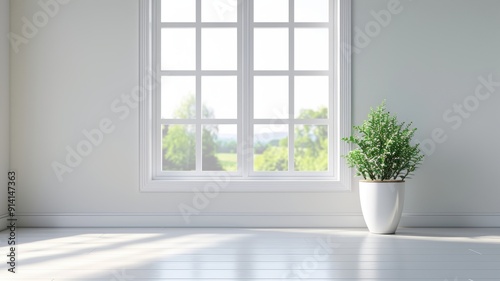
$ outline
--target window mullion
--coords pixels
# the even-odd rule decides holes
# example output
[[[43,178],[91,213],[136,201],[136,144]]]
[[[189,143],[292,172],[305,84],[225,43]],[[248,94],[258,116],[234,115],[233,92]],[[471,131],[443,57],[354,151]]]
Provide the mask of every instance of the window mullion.
[[[330,93],[329,98],[328,123],[328,138],[329,142],[328,153],[329,157],[328,162],[328,171],[338,176],[340,169],[340,161],[335,159],[340,159],[340,157],[331,157],[331,155],[337,154],[337,151],[340,151],[338,142],[335,138],[335,136],[340,135],[340,127],[342,126],[337,119],[336,107],[339,100],[337,97],[338,93],[335,89],[337,81],[335,81],[336,69],[335,71],[336,58],[335,53],[336,49],[335,28],[334,24],[336,7],[332,4],[329,10],[329,42],[330,46],[329,51],[329,75],[328,73],[329,81],[329,87]]]
[[[237,133],[238,146],[237,153],[237,159],[238,171],[244,178],[247,168],[245,156],[245,146],[240,144],[245,142],[246,136],[246,119],[245,117],[246,111],[244,107],[247,104],[245,100],[247,86],[246,85],[245,70],[244,68],[246,65],[244,49],[245,43],[245,34],[244,30],[245,24],[244,8],[242,4],[243,0],[239,0],[237,7],[237,27],[238,37],[237,47],[238,59],[237,63],[238,81],[238,95],[237,102],[238,106],[237,117],[238,118]]]
[[[196,0],[196,125],[196,150],[196,170],[198,173],[202,171],[202,126],[200,121],[202,117],[201,87],[201,0]]]
[[[242,78],[243,82],[242,97],[243,104],[242,108],[243,138],[241,142],[243,170],[242,172],[243,178],[249,178],[249,173],[253,168],[253,126],[251,121],[253,114],[253,100],[251,96],[253,93],[253,51],[252,36],[253,32],[252,28],[253,8],[253,0],[243,1],[241,5],[242,37],[243,40],[242,45],[243,62],[242,71],[243,73]]]
[[[294,0],[289,0],[289,63],[289,101],[289,149],[288,153],[289,157],[288,162],[288,170],[291,172],[295,171],[294,162],[294,149],[295,145],[294,124],[294,118],[295,114],[294,111],[295,105],[294,96],[294,83],[295,79],[294,74],[295,65],[294,60],[294,54],[295,50],[294,45],[294,29],[293,25],[294,19]]]
[[[161,117],[161,84],[158,86],[152,87],[153,97],[152,96],[153,102],[151,106],[151,109],[154,115],[152,127],[153,132],[152,135],[154,139],[152,143],[153,147],[152,150],[154,154],[152,158],[153,161],[152,166],[154,170],[153,174],[157,175],[158,171],[162,171],[163,167],[162,168],[163,151],[162,147],[163,143],[162,136],[162,127],[159,121]],[[151,34],[152,38],[151,43],[153,47],[152,50],[154,57],[161,58],[161,31],[160,20],[161,16],[160,12],[161,8],[161,2],[158,1],[149,3],[152,7],[151,16],[153,17]],[[158,73],[161,71],[160,60],[151,59],[152,69]],[[159,81],[161,81],[162,77],[161,75]]]

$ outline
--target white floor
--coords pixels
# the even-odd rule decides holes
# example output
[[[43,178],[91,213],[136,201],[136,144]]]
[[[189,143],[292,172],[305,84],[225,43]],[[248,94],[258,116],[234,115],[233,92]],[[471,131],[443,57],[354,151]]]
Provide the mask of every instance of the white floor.
[[[287,280],[396,280],[415,281],[420,280],[459,281],[500,280],[500,229],[399,229],[398,235],[372,235],[363,229],[157,229],[18,229],[16,236],[19,250],[16,254],[16,274],[7,272],[7,231],[0,232],[1,243],[0,252],[0,280],[84,280],[127,281],[150,280]]]

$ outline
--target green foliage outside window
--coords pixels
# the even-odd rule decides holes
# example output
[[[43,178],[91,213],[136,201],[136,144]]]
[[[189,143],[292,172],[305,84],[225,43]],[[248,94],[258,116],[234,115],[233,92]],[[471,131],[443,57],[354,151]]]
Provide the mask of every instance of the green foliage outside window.
[[[328,171],[328,131],[326,125],[296,125],[294,133],[295,138],[294,157],[295,171]],[[162,146],[163,150],[163,171],[192,171],[196,169],[196,140],[195,125],[180,125],[164,125]],[[209,167],[211,171],[237,171],[236,141],[229,139],[218,139],[218,125],[202,126],[202,167]],[[280,139],[274,139],[267,142],[255,142],[254,147],[254,171],[288,171],[289,143],[288,136]],[[174,114],[174,118],[185,119],[196,119],[196,99],[192,96],[183,101]],[[315,110],[305,110],[301,111],[298,119],[322,119],[327,118],[328,112],[326,107]],[[204,118],[214,118],[213,110],[203,105],[202,112]]]

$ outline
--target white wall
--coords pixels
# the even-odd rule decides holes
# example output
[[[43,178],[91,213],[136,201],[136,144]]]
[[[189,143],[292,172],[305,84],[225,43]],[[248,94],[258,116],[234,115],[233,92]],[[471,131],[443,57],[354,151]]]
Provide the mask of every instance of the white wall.
[[[0,80],[0,179],[2,179],[2,186],[0,194],[0,230],[5,228],[7,221],[7,191],[5,185],[8,169],[9,171],[9,43],[7,37],[9,29],[9,0],[0,0]]]
[[[138,111],[122,121],[115,118],[109,107],[121,94],[130,92],[138,83],[138,0],[74,0],[61,6],[59,12],[11,57],[12,93],[12,166],[19,171],[19,200],[21,224],[27,226],[95,226],[100,225],[123,226],[224,226],[363,226],[355,183],[352,192],[328,194],[263,194],[253,193],[221,194],[186,225],[179,213],[179,203],[192,204],[194,193],[140,193],[138,185]],[[499,97],[493,95],[456,131],[440,117],[445,110],[474,92],[478,76],[493,73],[500,82],[499,63],[500,35],[497,31],[500,20],[494,13],[500,9],[500,1],[440,0],[402,1],[403,11],[392,17],[392,22],[382,29],[353,59],[353,119],[356,124],[364,118],[369,107],[387,97],[389,109],[398,112],[402,119],[413,120],[420,129],[418,138],[427,138],[435,127],[444,127],[448,136],[447,142],[439,146],[408,186],[406,212],[401,225],[421,226],[426,225],[500,225],[500,206],[496,201],[500,194],[493,177],[499,161],[500,149],[496,145]],[[110,118],[117,128],[60,183],[54,174],[51,165],[54,161],[64,162],[67,146],[73,147],[84,138],[81,131],[95,129],[103,118]],[[371,12],[386,9],[388,0],[355,0],[353,4],[353,26],[363,28],[374,19]],[[11,2],[11,27],[13,32],[22,34],[22,17],[30,18],[41,9],[35,0],[16,0]]]
[[[475,1],[465,0],[418,0],[401,2],[403,10],[392,18],[391,23],[380,31],[367,47],[354,57],[353,72],[353,92],[354,122],[359,123],[370,106],[386,98],[390,109],[398,113],[402,119],[412,120],[419,129],[417,136],[420,141],[431,137],[433,130],[441,128],[447,138],[445,142],[437,145],[415,177],[408,185],[405,212],[423,214],[464,215],[443,217],[446,222],[455,220],[459,224],[473,224],[487,220],[499,225],[500,203],[500,189],[495,175],[500,167],[500,148],[498,144],[500,117],[500,87],[496,86],[488,99],[479,102],[477,109],[473,108],[475,88],[480,84],[478,77],[487,77],[491,74],[494,81],[500,82],[500,34],[496,28],[500,23],[497,13],[500,9],[500,1],[490,0]],[[388,1],[382,0],[354,1],[354,25],[363,29],[373,18],[369,11],[378,12],[386,7]],[[473,110],[467,118],[460,117],[462,124],[443,119],[443,115],[456,104],[462,104],[466,99],[469,109]],[[457,119],[460,114],[452,113],[453,118]],[[481,89],[481,95],[488,91]]]

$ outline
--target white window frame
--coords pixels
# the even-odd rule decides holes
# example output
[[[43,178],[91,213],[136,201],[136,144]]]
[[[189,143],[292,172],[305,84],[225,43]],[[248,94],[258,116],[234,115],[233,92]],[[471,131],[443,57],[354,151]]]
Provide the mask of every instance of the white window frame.
[[[158,161],[160,153],[158,153],[158,134],[159,121],[155,114],[159,108],[158,96],[160,75],[159,63],[154,61],[159,48],[159,44],[153,35],[158,31],[159,26],[154,21],[155,0],[140,0],[140,83],[143,93],[139,108],[140,124],[140,191],[145,192],[191,192],[197,188],[216,188],[225,192],[323,192],[346,191],[351,190],[351,171],[347,166],[344,159],[338,155],[345,155],[349,150],[349,145],[341,140],[341,137],[349,136],[351,129],[351,82],[350,51],[344,46],[350,46],[351,30],[351,0],[333,0],[333,30],[330,34],[333,47],[330,52],[333,75],[330,84],[333,88],[333,96],[330,96],[329,107],[329,118],[323,121],[330,122],[329,139],[330,143],[329,148],[336,157],[329,160],[329,171],[324,173],[294,172],[293,176],[278,172],[266,173],[250,172],[244,169],[246,177],[250,174],[250,178],[240,179],[242,173],[228,172],[212,172],[206,176],[202,174],[191,179],[177,175],[160,172]],[[252,127],[248,124],[242,124],[241,119],[243,113],[239,109],[238,114],[238,136],[242,135],[242,129],[252,137]],[[251,101],[242,95],[243,90],[239,89],[238,106],[242,109],[241,102],[247,104]],[[287,123],[289,127],[289,137],[293,139],[294,131],[294,122],[291,118]],[[248,157],[247,163],[243,163],[242,158],[238,157],[239,167],[252,165],[253,157]],[[250,34],[248,26],[243,26],[239,18],[238,28],[247,29],[244,34]],[[244,69],[239,69],[228,74],[241,76]],[[241,146],[242,141],[238,138],[239,157],[243,149],[249,149]],[[196,124],[197,129],[201,128],[201,121],[189,123]],[[225,124],[224,120],[217,119],[216,124]],[[197,161],[201,161],[201,153],[197,153]],[[251,1],[241,0],[247,5]],[[293,163],[293,158],[289,157],[289,163]],[[243,87],[248,89],[249,85],[239,85]],[[308,123],[300,119],[300,124]],[[293,60],[293,52],[289,55]],[[290,155],[293,148],[289,147]],[[250,136],[249,142],[253,143]],[[243,14],[239,11],[239,17]],[[238,9],[242,9],[239,4]],[[238,40],[241,45],[242,40]],[[318,175],[318,179],[313,178]]]

